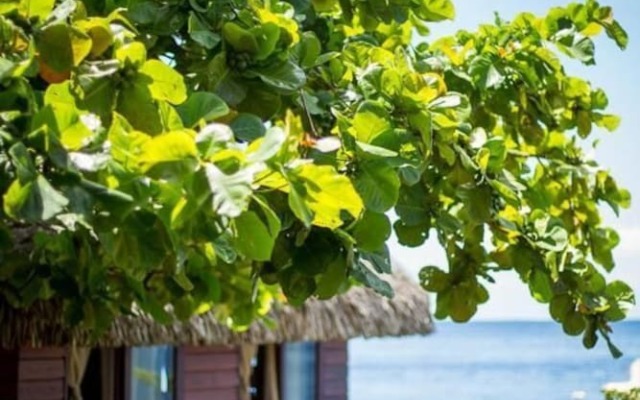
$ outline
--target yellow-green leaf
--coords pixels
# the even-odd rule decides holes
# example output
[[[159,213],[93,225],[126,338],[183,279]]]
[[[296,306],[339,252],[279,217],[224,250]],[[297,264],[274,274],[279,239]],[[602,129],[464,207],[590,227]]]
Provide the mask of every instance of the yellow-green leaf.
[[[301,181],[305,189],[303,200],[313,213],[313,225],[334,229],[340,227],[344,222],[341,216],[345,212],[354,218],[358,217],[363,209],[363,202],[349,179],[345,176],[338,173],[333,167],[310,164],[306,164],[291,174]]]
[[[140,68],[140,73],[144,78],[137,78],[141,84],[145,77],[152,79],[148,83],[148,87],[151,94],[154,99],[167,101],[173,104],[179,104],[185,101],[187,97],[187,90],[182,75],[166,64],[158,60],[149,60]]]
[[[139,159],[143,167],[143,170],[147,170],[158,164],[166,162],[181,161],[189,158],[193,158],[197,157],[197,148],[195,142],[195,135],[192,131],[182,130],[162,134],[154,137],[143,146]]]
[[[56,0],[21,0],[18,7],[20,14],[28,20],[32,18],[37,18],[43,20],[47,18],[53,9]]]

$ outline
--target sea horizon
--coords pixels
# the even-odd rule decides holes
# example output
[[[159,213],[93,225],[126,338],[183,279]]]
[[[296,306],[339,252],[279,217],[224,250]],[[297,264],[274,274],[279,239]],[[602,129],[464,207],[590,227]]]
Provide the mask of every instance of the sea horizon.
[[[497,321],[481,320],[460,324],[444,321],[436,322],[435,331],[427,336],[375,339],[358,339],[350,342],[350,364],[349,383],[350,399],[358,400],[566,400],[577,398],[588,400],[605,399],[600,390],[607,382],[628,380],[628,369],[632,361],[640,357],[640,320],[635,319],[613,324],[612,340],[624,353],[622,358],[614,360],[602,339],[593,350],[584,349],[580,337],[567,337],[559,324],[551,321],[533,320]]]

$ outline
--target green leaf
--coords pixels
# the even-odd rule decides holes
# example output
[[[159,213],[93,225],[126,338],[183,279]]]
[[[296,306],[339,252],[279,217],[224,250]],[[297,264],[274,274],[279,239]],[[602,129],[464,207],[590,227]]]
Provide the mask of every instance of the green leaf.
[[[631,305],[635,304],[635,295],[633,289],[629,285],[624,282],[616,280],[608,284],[605,290],[606,294],[618,302],[625,303]]]
[[[300,65],[305,68],[309,68],[313,67],[322,50],[321,44],[315,33],[307,31],[302,36],[300,44],[299,55]]]
[[[200,121],[209,122],[226,115],[230,112],[227,105],[221,98],[214,94],[209,92],[196,92],[191,94],[187,100],[176,108],[182,120],[185,127],[192,128],[196,126]]]
[[[567,55],[580,61],[587,65],[591,65],[595,63],[594,54],[595,56],[595,46],[592,40],[588,37],[582,36],[578,34],[574,34],[560,39],[556,44],[559,50]]]
[[[418,8],[417,15],[422,19],[428,21],[434,21],[434,22],[446,20],[451,20],[455,18],[455,8],[453,4],[450,0],[421,0],[417,3],[421,4],[419,10]]]
[[[353,236],[356,240],[359,249],[369,252],[376,252],[383,248],[391,233],[391,225],[387,216],[383,214],[377,213],[367,210],[363,215],[361,219],[354,228],[353,232]]]
[[[252,189],[251,184],[253,179],[253,175],[251,171],[246,169],[230,174],[226,174],[212,164],[206,164],[205,169],[206,175],[213,198],[212,203],[213,209],[217,214],[234,218],[239,216],[247,209],[252,193]]]
[[[132,42],[123,45],[119,47],[115,50],[115,58],[121,63],[123,67],[128,67],[132,68],[137,69],[143,65],[146,61],[147,55],[146,49],[143,43],[139,42]]]
[[[347,280],[347,264],[344,257],[336,257],[326,268],[325,272],[321,274],[318,280],[315,294],[321,299],[329,299],[338,293],[340,289],[346,286]]]
[[[251,89],[251,95],[244,98],[237,106],[237,110],[242,113],[253,114],[263,120],[269,120],[282,109],[282,99],[280,94],[276,93],[272,90],[263,90],[257,87]]]
[[[552,298],[549,304],[549,310],[550,314],[555,321],[561,323],[566,317],[569,313],[574,311],[575,306],[572,297],[568,294],[559,294]]]
[[[251,32],[241,27],[237,24],[233,22],[226,22],[222,28],[222,34],[226,42],[230,44],[236,51],[249,53],[252,54],[256,54],[259,50],[259,46],[257,40]]]
[[[359,262],[353,264],[351,272],[352,277],[364,285],[372,289],[379,294],[388,298],[392,298],[394,295],[393,289],[389,283],[380,278],[377,274],[373,272],[365,265]]]
[[[553,295],[552,284],[551,280],[548,274],[544,272],[537,269],[533,269],[531,273],[529,280],[529,286],[532,296],[538,301],[543,303],[547,303],[551,300]]]
[[[47,221],[63,211],[69,202],[68,199],[55,189],[50,184],[43,176],[40,175],[34,180],[22,183],[18,180],[13,182],[3,197],[4,205],[4,212],[9,216],[15,219],[22,219],[31,222]]]
[[[617,21],[613,21],[609,23],[605,23],[605,29],[607,34],[610,38],[614,39],[619,48],[623,49],[623,50],[627,48],[628,44],[628,34]]]
[[[376,273],[383,274],[392,274],[392,265],[389,253],[387,246],[383,244],[381,248],[374,252],[361,251],[360,254],[359,262],[368,267],[372,268]]]
[[[137,83],[147,85],[152,97],[157,100],[163,100],[173,104],[179,104],[185,101],[187,97],[187,90],[182,75],[166,64],[157,60],[149,60],[143,64],[139,71],[139,75],[136,79]]]
[[[57,72],[66,72],[75,66],[78,66],[91,51],[92,47],[92,42],[90,36],[79,30],[64,24],[56,24],[48,27],[39,34],[38,39],[38,47],[40,54],[40,61],[52,69]],[[29,0],[37,4],[41,0]]]
[[[495,66],[493,61],[488,55],[479,55],[472,60],[469,71],[475,83],[480,90],[485,90],[499,87],[505,80],[505,76],[501,74]]]
[[[303,192],[299,194],[302,200],[313,214],[313,225],[334,229],[340,227],[343,223],[343,213],[357,219],[364,207],[360,197],[347,177],[338,173],[333,167],[307,164],[288,174],[303,187]]]
[[[76,73],[74,77],[74,83],[77,82],[77,86],[70,90],[75,89],[76,103],[79,108],[84,109],[101,117],[103,120],[108,121],[115,106],[116,94],[116,85],[113,79],[114,74],[118,72],[118,63],[114,60],[108,60],[110,61],[84,62],[76,69]]]
[[[316,290],[316,283],[313,277],[301,273],[293,268],[288,268],[280,273],[280,282],[283,292],[287,298],[288,302],[293,305],[302,305]]]
[[[404,246],[416,248],[424,244],[428,238],[428,225],[410,225],[401,220],[399,220],[394,223],[394,230],[400,244]]]
[[[576,336],[582,334],[586,327],[586,322],[584,316],[578,312],[574,311],[570,311],[565,317],[562,323],[563,329],[565,333],[572,336]]]
[[[591,230],[591,249],[594,260],[605,268],[608,272],[612,271],[615,266],[612,251],[620,242],[620,237],[615,230],[599,228]]]
[[[449,288],[451,281],[449,274],[443,271],[439,268],[434,266],[428,266],[421,269],[419,275],[420,283],[424,289],[431,292],[438,293],[443,292]]]
[[[353,127],[355,131],[357,140],[369,144],[373,143],[375,139],[393,130],[390,121],[390,117],[387,111],[382,106],[377,103],[369,101],[366,101],[361,103],[357,110],[353,120]]]
[[[366,208],[372,211],[381,213],[386,211],[393,207],[397,202],[401,183],[396,171],[384,161],[368,160],[360,164],[354,181],[355,187],[364,202]]]
[[[210,50],[217,46],[220,41],[220,36],[216,33],[204,22],[200,18],[197,14],[192,11],[189,16],[188,25],[188,31],[191,39],[205,48]]]
[[[264,216],[262,219],[256,212],[250,211],[244,212],[234,220],[236,232],[236,247],[241,254],[250,259],[257,261],[269,261],[280,229],[280,221],[272,210],[265,206],[262,210]]]
[[[248,142],[251,142],[265,135],[266,129],[261,119],[253,114],[240,113],[229,125],[238,139]]]
[[[146,142],[138,159],[142,166],[142,170],[147,171],[158,164],[169,162],[183,161],[197,158],[198,152],[195,141],[195,135],[189,131],[173,131],[156,136]]]
[[[9,153],[19,181],[25,183],[33,180],[36,178],[37,174],[36,168],[32,158],[27,149],[21,142],[18,142],[9,149]]]
[[[94,57],[100,57],[113,43],[114,38],[110,27],[108,19],[100,18],[90,18],[76,22],[75,26],[77,27],[87,34],[91,38],[92,44],[90,55]],[[75,9],[75,0],[70,0],[65,4],[69,4]]]
[[[77,150],[88,144],[94,133],[89,128],[76,108],[71,105],[62,103],[56,103],[43,107],[33,120],[34,128],[45,127],[49,129],[57,136],[64,147],[69,150]]]
[[[146,85],[135,84],[124,88],[118,94],[116,109],[133,127],[141,131],[153,134],[159,133],[164,130],[161,118],[157,104],[153,99]]]
[[[297,65],[291,61],[285,61],[287,62],[270,65],[270,66],[258,69],[254,69],[247,73],[257,77],[273,89],[286,93],[291,93],[301,88],[306,83],[306,76],[303,70]]]
[[[280,38],[281,30],[277,24],[269,22],[268,23],[252,28],[251,31],[257,42],[258,50],[255,56],[256,60],[263,60],[270,56],[275,50]]]
[[[314,213],[309,204],[305,200],[306,190],[302,182],[291,182],[288,198],[288,204],[295,216],[308,228],[312,225],[314,218]]]
[[[28,20],[32,18],[38,18],[41,22],[49,16],[53,9],[56,0],[20,0],[18,7],[19,12],[23,16]]]
[[[621,121],[620,117],[613,115],[607,114],[593,113],[593,119],[594,123],[599,127],[607,129],[610,132],[617,130],[619,126]]]
[[[481,186],[467,192],[468,199],[466,205],[470,218],[475,222],[480,223],[489,220],[491,216],[492,200],[492,194],[490,189],[485,186]]]
[[[464,282],[455,286],[450,289],[449,302],[449,314],[454,322],[466,322],[470,320],[477,311],[477,302],[475,298],[476,291],[474,287]]]

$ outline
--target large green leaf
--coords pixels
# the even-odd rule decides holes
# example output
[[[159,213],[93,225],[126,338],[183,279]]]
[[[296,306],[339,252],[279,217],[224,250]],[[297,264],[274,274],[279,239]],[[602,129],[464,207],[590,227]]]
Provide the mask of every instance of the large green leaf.
[[[236,246],[241,254],[250,259],[258,261],[269,261],[280,229],[280,221],[272,210],[265,206],[260,209],[261,212],[247,211],[243,213],[235,219],[236,239]],[[264,215],[261,218],[260,214]]]
[[[150,92],[147,86],[143,84],[134,84],[123,89],[118,94],[116,109],[133,127],[141,131],[153,134],[159,133],[164,130],[159,109],[157,104],[152,97]]]
[[[233,22],[226,22],[222,28],[222,34],[224,38],[236,51],[254,54],[259,51],[259,45],[254,35],[249,31],[241,27],[237,24]]]
[[[136,79],[136,84],[140,84],[147,85],[152,97],[157,100],[163,100],[173,104],[179,104],[185,101],[187,97],[187,90],[182,75],[166,64],[158,60],[149,60],[143,64],[139,71],[140,75]]]
[[[145,143],[138,158],[143,170],[148,170],[158,164],[169,162],[183,161],[197,158],[198,152],[195,141],[195,133],[185,130],[165,133],[154,137]]]
[[[176,108],[185,126],[189,128],[195,127],[201,121],[208,122],[229,114],[229,109],[227,105],[221,98],[214,94],[209,92],[195,92],[190,95],[186,101]]]
[[[4,207],[4,212],[9,216],[15,219],[22,219],[31,222],[46,221],[62,212],[68,203],[68,199],[55,189],[51,185],[41,174],[33,180],[22,183],[18,180],[13,182],[3,197]]]
[[[470,73],[476,84],[481,90],[492,89],[500,86],[505,81],[505,77],[496,67],[493,60],[488,55],[480,55],[473,60],[470,66]]]
[[[257,60],[261,60],[265,59],[273,53],[277,45],[280,38],[281,32],[280,28],[277,24],[269,22],[260,26],[252,28],[251,32],[257,41],[258,47],[258,51],[255,57]]]
[[[397,173],[385,160],[368,160],[363,162],[359,167],[358,172],[354,180],[355,187],[362,198],[367,209],[377,212],[385,212],[394,206],[397,202],[401,183]]]
[[[315,294],[321,299],[327,299],[337,294],[342,288],[346,286],[347,278],[347,264],[345,258],[341,257],[336,257],[327,267],[324,273],[320,277],[317,283],[317,286]]]
[[[237,116],[229,125],[238,139],[249,142],[253,141],[258,138],[264,136],[266,129],[261,119],[255,115],[242,113]]]
[[[291,61],[287,61],[283,63],[274,64],[268,67],[250,70],[250,74],[256,76],[273,89],[287,93],[293,92],[301,88],[306,83],[306,76],[303,70],[296,64]]]
[[[206,23],[202,21],[198,14],[191,12],[189,16],[188,25],[188,29],[191,39],[207,49],[213,49],[221,41],[220,35],[213,31]]]
[[[388,112],[379,104],[372,102],[363,102],[358,108],[358,109],[353,120],[353,127],[355,130],[357,140],[366,143],[371,143],[380,136],[391,131],[392,129]]]
[[[353,236],[356,240],[359,249],[370,252],[377,252],[384,246],[391,234],[391,225],[387,216],[386,215],[369,211],[365,211],[361,219],[356,225],[353,231]]]
[[[38,46],[41,61],[56,72],[64,72],[68,71],[75,66],[78,66],[90,52],[92,47],[92,43],[91,39],[88,35],[77,29],[64,24],[56,24],[48,27],[39,34],[38,41]],[[41,0],[30,0],[32,2],[37,3]]]
[[[100,121],[89,115],[81,115],[78,109],[69,104],[59,103],[55,103],[46,106],[40,110],[34,119],[33,123],[35,129],[41,127],[49,130],[58,137],[62,145],[67,149],[72,150],[76,150],[81,148],[88,143],[90,139],[94,136],[94,132],[90,129],[88,125],[100,125]]]
[[[334,229],[340,227],[344,222],[343,213],[357,219],[364,207],[362,200],[356,191],[351,182],[346,176],[338,174],[336,170],[329,166],[322,166],[307,164],[291,172],[290,176],[304,188],[302,193],[296,194],[302,197],[302,200],[313,214],[313,225]]]
[[[32,18],[36,18],[42,21],[46,19],[50,14],[53,9],[56,0],[20,0],[18,7],[19,12],[28,20]]]

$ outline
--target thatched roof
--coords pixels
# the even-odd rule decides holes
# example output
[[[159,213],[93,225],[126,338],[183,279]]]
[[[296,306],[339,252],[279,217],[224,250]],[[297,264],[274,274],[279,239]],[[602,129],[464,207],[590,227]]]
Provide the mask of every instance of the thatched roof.
[[[355,287],[343,295],[324,301],[310,299],[301,307],[282,305],[273,310],[271,316],[276,322],[274,329],[259,321],[255,322],[246,332],[240,333],[232,331],[218,321],[211,312],[196,316],[185,322],[177,322],[167,325],[158,324],[146,315],[119,318],[99,341],[100,346],[133,346],[162,344],[189,345],[233,344],[246,343],[262,344],[295,341],[319,341],[344,340],[356,337],[375,337],[426,334],[433,330],[427,295],[419,286],[404,275],[397,274],[388,279],[396,292],[393,299],[384,298],[363,287]],[[88,332],[64,329],[59,315],[47,304],[40,304],[28,311],[17,311],[7,307],[0,307],[0,343],[1,347],[65,345],[72,341],[81,345],[89,342]]]

